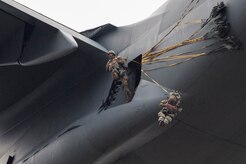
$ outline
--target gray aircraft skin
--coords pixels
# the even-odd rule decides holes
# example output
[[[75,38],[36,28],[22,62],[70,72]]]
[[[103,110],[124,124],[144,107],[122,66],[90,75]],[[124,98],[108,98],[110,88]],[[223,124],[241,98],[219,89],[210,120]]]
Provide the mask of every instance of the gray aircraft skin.
[[[244,164],[246,160],[246,85],[246,53],[243,47],[246,41],[245,0],[169,0],[149,17],[142,21],[128,26],[118,27],[109,24],[79,33],[68,28],[11,0],[0,0],[0,7],[0,112],[0,164],[107,164],[111,163],[120,164],[209,164]],[[108,59],[106,52],[112,49],[129,60],[129,83],[134,96],[130,103],[125,102],[122,90],[120,90],[115,102],[105,106],[105,101],[111,88],[112,80],[110,73],[104,69]],[[177,90],[182,94],[182,110],[168,126],[158,126],[157,115],[160,109],[159,103],[169,95],[159,85],[165,87],[168,91]],[[167,61],[159,62],[152,62],[147,60],[149,50],[157,51],[164,50],[159,58],[163,57]],[[223,1],[226,7],[218,17],[213,9]],[[228,38],[236,38],[237,42],[228,42]],[[217,31],[222,23],[222,31]],[[104,107],[102,111],[98,112],[99,107]],[[195,38],[204,39],[198,42]],[[177,46],[177,43],[186,44]],[[172,45],[176,47],[170,49]]]

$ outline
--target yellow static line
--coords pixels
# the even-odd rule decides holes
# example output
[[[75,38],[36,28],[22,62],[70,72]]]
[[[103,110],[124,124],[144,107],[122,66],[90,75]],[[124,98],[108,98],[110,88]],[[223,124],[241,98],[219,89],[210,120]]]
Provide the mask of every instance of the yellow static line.
[[[145,53],[142,58],[142,60],[146,62],[146,61],[150,61],[159,56],[167,52],[175,49],[179,47],[195,43],[202,41],[204,41],[204,37],[197,37],[199,38],[192,39],[188,39],[182,42],[178,43],[174,45],[169,46],[165,48],[158,52],[152,53]]]
[[[169,94],[169,92],[161,85],[155,80],[149,76],[146,72],[143,71],[145,70],[141,70],[148,78],[158,86],[164,91]]]
[[[154,64],[160,62],[166,62],[176,60],[182,59],[193,58],[202,56],[206,55],[205,51],[204,53],[200,53],[187,55],[177,56],[172,56],[165,58],[167,59],[162,59],[153,61],[149,61],[145,62],[146,61],[141,62],[144,64],[145,63],[150,64]]]

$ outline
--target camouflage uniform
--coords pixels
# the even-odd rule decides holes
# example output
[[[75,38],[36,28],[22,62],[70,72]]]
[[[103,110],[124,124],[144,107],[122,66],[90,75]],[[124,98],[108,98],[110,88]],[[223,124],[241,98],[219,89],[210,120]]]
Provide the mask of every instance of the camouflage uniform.
[[[125,95],[127,102],[129,102],[130,101],[132,96],[131,93],[131,92],[128,86],[128,81],[127,70],[128,66],[127,65],[127,61],[126,59],[119,56],[116,57],[114,53],[114,57],[111,57],[109,61],[107,62],[106,66],[106,70],[110,72],[111,72],[112,76],[113,79],[116,80],[120,81],[122,84],[122,85]]]
[[[171,92],[168,99],[166,100],[162,100],[160,103],[160,105],[162,108],[160,112],[158,114],[159,120],[158,118],[159,124],[159,125],[168,124],[172,121],[172,117],[173,119],[177,114],[177,112],[181,112],[182,110],[183,109],[179,107],[180,103],[181,96],[180,95],[178,92]]]

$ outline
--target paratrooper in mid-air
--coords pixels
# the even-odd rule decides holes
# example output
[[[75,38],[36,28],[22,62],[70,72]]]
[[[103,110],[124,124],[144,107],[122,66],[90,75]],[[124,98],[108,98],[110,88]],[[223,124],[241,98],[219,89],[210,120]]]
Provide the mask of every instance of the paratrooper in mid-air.
[[[127,72],[128,68],[127,61],[126,59],[120,56],[117,56],[115,52],[111,50],[107,52],[109,53],[108,54],[109,60],[106,65],[106,70],[110,72],[111,72],[113,80],[117,80],[118,82],[122,84],[122,87],[124,91],[126,100],[127,102],[131,101],[132,95],[132,94],[129,88],[128,83],[128,77]]]

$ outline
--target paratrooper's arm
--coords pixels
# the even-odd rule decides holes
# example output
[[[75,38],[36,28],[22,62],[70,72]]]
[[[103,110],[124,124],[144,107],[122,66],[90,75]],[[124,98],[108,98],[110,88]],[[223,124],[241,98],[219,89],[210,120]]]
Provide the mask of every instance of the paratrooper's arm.
[[[106,71],[110,71],[109,64],[111,62],[108,61],[106,65]]]
[[[128,68],[127,61],[127,59],[119,56],[118,58],[117,56],[117,62],[121,65],[126,69]]]

